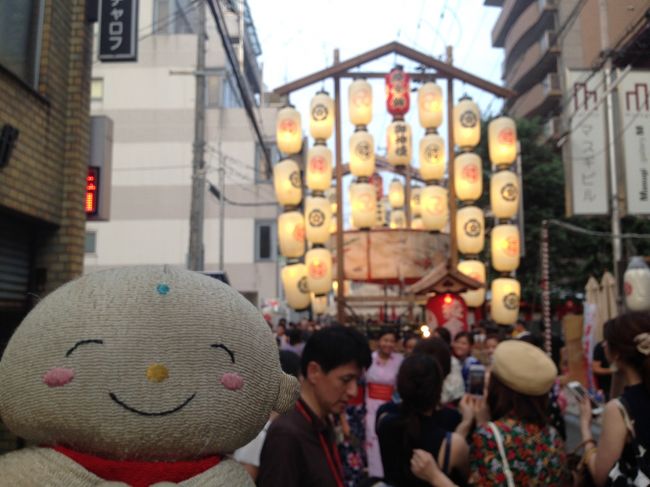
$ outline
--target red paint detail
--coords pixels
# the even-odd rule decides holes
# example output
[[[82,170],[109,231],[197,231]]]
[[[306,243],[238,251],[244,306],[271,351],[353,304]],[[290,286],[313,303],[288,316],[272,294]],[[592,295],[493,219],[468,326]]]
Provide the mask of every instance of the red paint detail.
[[[50,387],[60,387],[65,385],[69,383],[74,379],[75,373],[74,369],[70,368],[62,367],[56,367],[47,371],[43,376],[43,383]]]
[[[222,377],[220,382],[226,389],[234,391],[243,388],[244,384],[244,380],[239,374],[235,373],[224,373]]]

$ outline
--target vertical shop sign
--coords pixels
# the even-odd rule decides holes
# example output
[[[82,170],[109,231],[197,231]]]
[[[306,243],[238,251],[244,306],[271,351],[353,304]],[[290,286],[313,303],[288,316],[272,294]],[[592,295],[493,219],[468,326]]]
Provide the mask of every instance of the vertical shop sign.
[[[137,39],[138,16],[138,0],[101,0],[101,6],[99,44],[99,60],[105,62],[137,61]]]

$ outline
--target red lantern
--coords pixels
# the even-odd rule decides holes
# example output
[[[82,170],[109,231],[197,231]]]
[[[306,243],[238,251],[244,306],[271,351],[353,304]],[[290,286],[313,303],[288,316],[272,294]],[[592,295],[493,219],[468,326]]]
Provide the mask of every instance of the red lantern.
[[[402,117],[408,112],[410,105],[410,78],[408,74],[403,71],[402,67],[399,66],[392,69],[386,77],[387,110],[395,117]]]
[[[427,324],[433,329],[440,327],[444,327],[448,329],[453,339],[457,333],[468,330],[468,325],[467,321],[468,315],[468,309],[466,304],[460,295],[449,293],[439,293],[427,300],[426,308]]]
[[[381,175],[377,173],[375,173],[370,177],[369,182],[374,185],[376,191],[376,195],[377,201],[381,200],[383,196],[383,179]]]

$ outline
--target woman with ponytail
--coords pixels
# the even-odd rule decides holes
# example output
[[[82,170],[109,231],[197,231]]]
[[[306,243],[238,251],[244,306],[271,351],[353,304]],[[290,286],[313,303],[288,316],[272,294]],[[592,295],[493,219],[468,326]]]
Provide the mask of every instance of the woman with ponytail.
[[[469,449],[463,437],[458,434],[445,431],[440,425],[438,406],[442,389],[443,375],[439,364],[430,356],[422,354],[415,354],[404,359],[397,376],[397,388],[402,401],[396,411],[386,414],[380,418],[377,429],[384,471],[384,481],[394,487],[406,487],[431,486],[430,482],[421,480],[412,473],[411,463],[415,450],[422,450],[430,454],[437,462],[442,472],[458,485],[465,485],[468,474],[468,459]]]
[[[592,437],[591,430],[592,415],[589,400],[585,399],[581,405],[581,429],[583,440],[586,445],[583,460],[590,472],[595,484],[600,487],[605,485],[622,486],[648,486],[650,482],[650,313],[635,312],[622,315],[605,323],[604,330],[605,352],[609,361],[625,376],[627,385],[621,396],[607,403],[603,415],[601,435],[597,446]]]

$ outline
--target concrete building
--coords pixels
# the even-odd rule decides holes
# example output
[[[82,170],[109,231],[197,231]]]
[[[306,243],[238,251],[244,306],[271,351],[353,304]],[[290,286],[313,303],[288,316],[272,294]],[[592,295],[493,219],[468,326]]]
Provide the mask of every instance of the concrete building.
[[[82,273],[85,217],[83,202],[89,143],[89,95],[91,60],[92,27],[86,17],[84,2],[73,0],[17,0],[0,3],[0,355],[14,329],[39,298]],[[17,439],[5,432],[0,423],[0,451],[16,448]]]
[[[108,116],[113,122],[113,147],[110,195],[110,213],[107,221],[89,221],[87,225],[85,271],[91,272],[108,267],[135,264],[166,264],[186,266],[188,255],[195,93],[196,80],[193,75],[197,57],[196,29],[198,14],[197,1],[140,0],[139,59],[134,63],[96,63],[93,67],[91,111],[93,115]],[[224,266],[231,284],[256,304],[279,295],[275,221],[278,212],[270,174],[266,171],[259,145],[245,111],[212,16],[207,9],[207,70],[206,159],[208,183],[219,189],[220,166],[225,173]],[[277,160],[274,142],[276,108],[263,99],[262,70],[257,59],[261,52],[251,15],[245,4],[243,70],[250,91],[254,96],[264,136]],[[219,202],[214,193],[206,191],[204,237],[206,272],[219,270]],[[231,36],[236,38],[240,24],[236,10],[241,2],[221,1]]]
[[[559,135],[561,128],[560,116],[563,109],[563,90],[565,69],[591,69],[601,61],[601,23],[598,0],[485,0],[483,5],[498,7],[502,10],[492,30],[492,46],[504,48],[505,53],[502,74],[505,86],[514,89],[519,95],[507,101],[506,109],[509,114],[516,117],[529,117],[540,116],[547,123],[546,132],[549,137]],[[614,64],[620,66],[631,64],[636,68],[648,67],[650,63],[650,0],[606,0],[607,10],[606,22]]]

